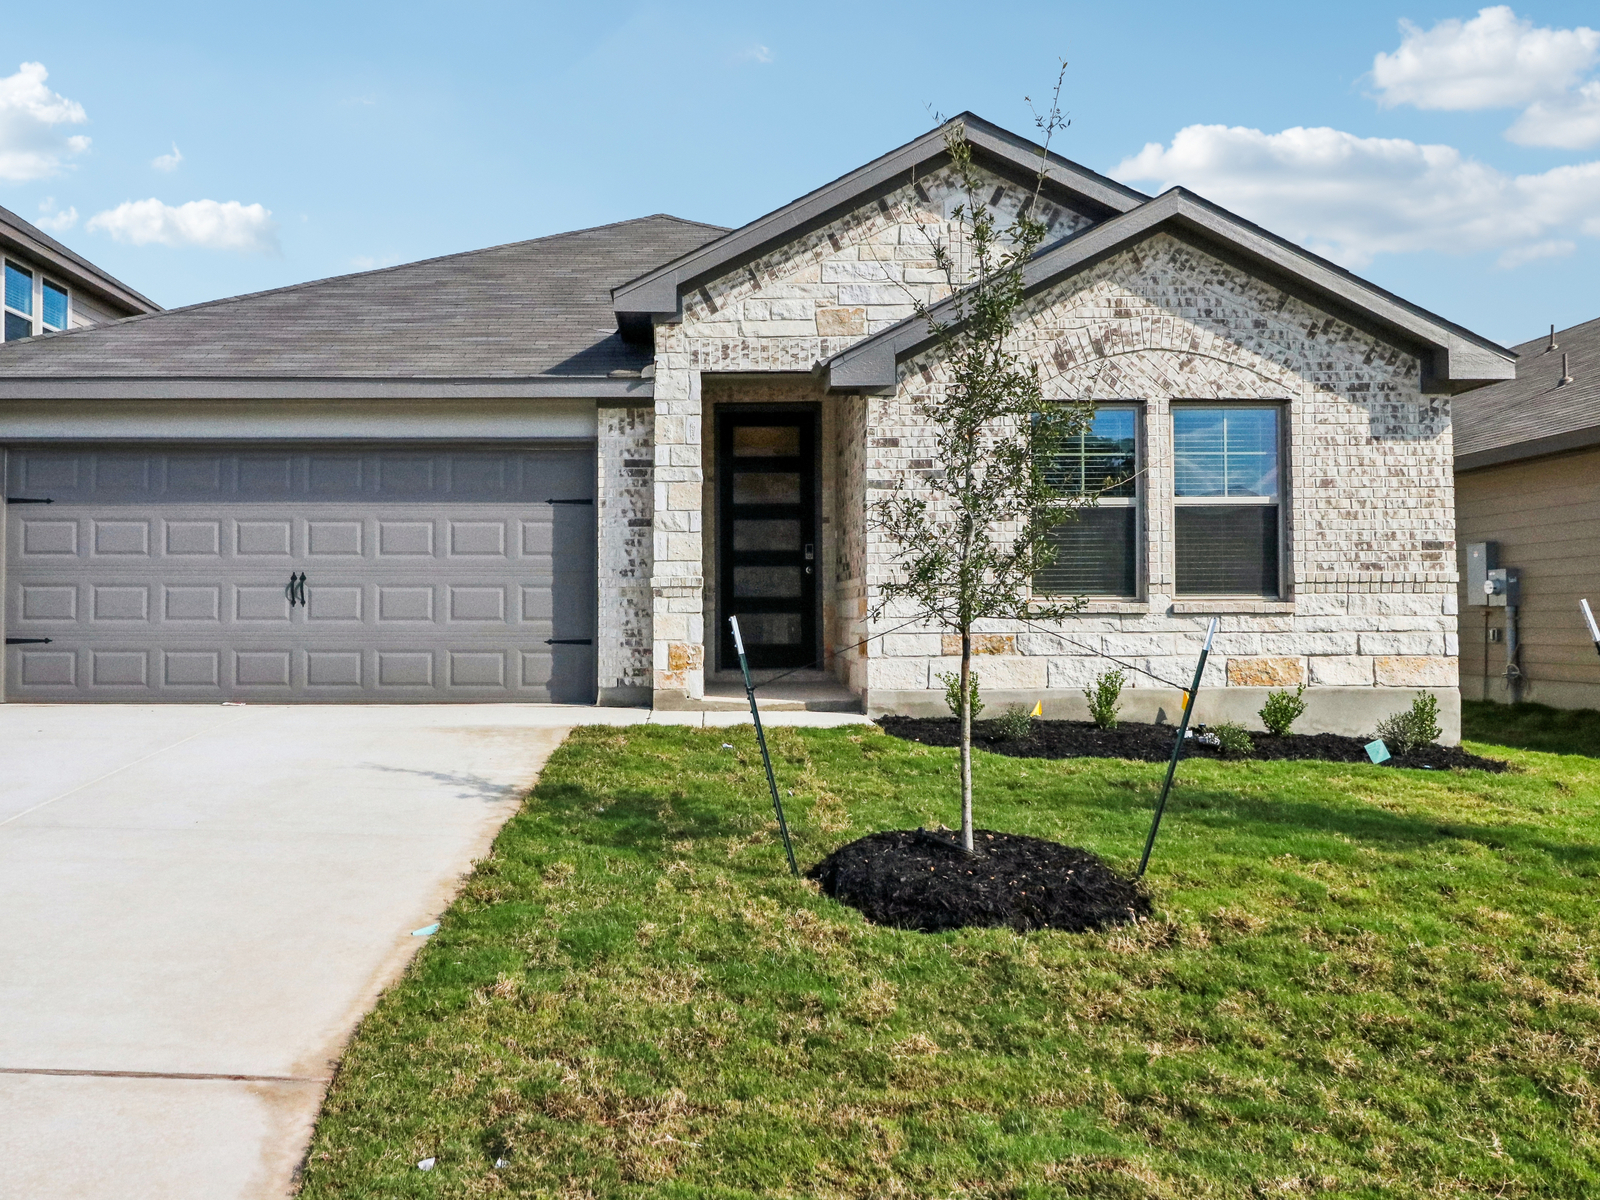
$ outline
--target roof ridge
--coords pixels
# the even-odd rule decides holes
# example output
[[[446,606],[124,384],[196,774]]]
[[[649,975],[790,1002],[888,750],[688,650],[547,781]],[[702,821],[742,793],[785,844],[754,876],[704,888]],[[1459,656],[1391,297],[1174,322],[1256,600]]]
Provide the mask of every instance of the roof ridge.
[[[47,337],[51,339],[76,336],[157,318],[180,315],[307,289],[334,282],[365,276],[382,275],[454,259],[464,259],[541,242],[547,242],[659,219],[714,229],[725,228],[659,213],[589,227],[426,258],[380,268],[329,276],[249,293],[229,296],[146,314],[137,314],[92,326],[54,332],[3,345],[37,343]]]

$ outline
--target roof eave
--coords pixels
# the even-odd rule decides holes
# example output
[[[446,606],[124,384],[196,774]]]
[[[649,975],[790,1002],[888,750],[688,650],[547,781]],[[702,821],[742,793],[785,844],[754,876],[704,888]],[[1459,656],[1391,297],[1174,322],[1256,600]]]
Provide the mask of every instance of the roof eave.
[[[1473,451],[1457,452],[1454,459],[1454,470],[1459,473],[1600,446],[1600,423],[1541,437]]]
[[[80,288],[126,312],[121,315],[137,315],[164,311],[160,305],[96,268],[89,270],[81,263],[9,224],[0,224],[0,246],[35,260],[76,288]]]
[[[80,377],[68,378],[0,376],[0,400],[190,400],[491,399],[592,399],[604,401],[650,401],[653,397],[654,379],[635,377],[542,375],[517,377]]]
[[[1038,255],[1024,269],[1024,286],[1032,294],[1084,270],[1160,230],[1205,243],[1205,250],[1233,260],[1244,260],[1249,270],[1354,324],[1415,349],[1422,362],[1422,390],[1431,394],[1454,394],[1515,377],[1515,353],[1418,308],[1182,189],[1173,189],[1138,208],[1083,231]],[[898,363],[930,346],[935,340],[927,319],[912,317],[840,353],[823,365],[831,391],[886,391],[894,388]],[[955,303],[949,299],[933,310],[936,318]]]

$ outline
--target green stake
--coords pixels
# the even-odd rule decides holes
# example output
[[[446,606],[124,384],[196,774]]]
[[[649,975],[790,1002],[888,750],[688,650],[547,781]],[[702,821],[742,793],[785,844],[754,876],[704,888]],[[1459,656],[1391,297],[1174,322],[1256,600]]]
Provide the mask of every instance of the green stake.
[[[797,878],[799,873],[766,742],[738,622],[736,616],[730,616],[729,620],[743,675],[753,721],[764,763],[771,796],[792,874]]]
[[[1146,869],[1172,784],[1207,659],[1219,623],[1217,618],[1212,618],[1197,665],[1192,684],[1185,697],[1182,715],[1163,788],[1155,810],[1152,823],[1135,877],[1142,877]]]

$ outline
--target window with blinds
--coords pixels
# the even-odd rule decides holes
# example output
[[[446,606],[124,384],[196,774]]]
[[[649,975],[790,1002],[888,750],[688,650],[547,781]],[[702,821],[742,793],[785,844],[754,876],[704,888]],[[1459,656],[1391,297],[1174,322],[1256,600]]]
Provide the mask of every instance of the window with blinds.
[[[1173,406],[1175,583],[1178,595],[1277,597],[1280,593],[1279,409],[1272,406]]]
[[[1124,406],[1098,408],[1089,427],[1062,447],[1043,468],[1049,483],[1067,493],[1092,495],[1095,500],[1052,528],[1048,538],[1056,555],[1050,565],[1033,576],[1033,588],[1040,595],[1132,597],[1138,590],[1139,500],[1138,409]]]
[[[4,340],[11,341],[33,336],[34,290],[34,276],[32,272],[9,261],[5,263],[4,296]]]

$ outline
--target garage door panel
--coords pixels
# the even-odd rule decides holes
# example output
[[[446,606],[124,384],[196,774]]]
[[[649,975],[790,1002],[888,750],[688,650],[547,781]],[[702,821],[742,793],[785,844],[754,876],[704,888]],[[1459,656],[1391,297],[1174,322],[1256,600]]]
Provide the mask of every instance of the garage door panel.
[[[12,506],[8,511],[7,635],[53,639],[51,643],[7,647],[8,699],[122,700],[517,699],[592,702],[594,693],[595,555],[593,505],[547,503],[592,496],[593,452],[589,447],[530,447],[519,449],[231,450],[11,451],[9,492],[49,497],[50,510]],[[291,604],[287,584],[303,572],[306,605]]]

